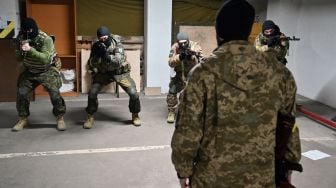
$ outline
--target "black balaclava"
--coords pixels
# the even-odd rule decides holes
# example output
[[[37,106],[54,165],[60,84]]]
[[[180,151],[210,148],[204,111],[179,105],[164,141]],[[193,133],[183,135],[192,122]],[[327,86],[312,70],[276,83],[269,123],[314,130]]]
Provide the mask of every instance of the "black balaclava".
[[[180,43],[178,43],[180,48],[187,48],[189,45],[189,39],[188,34],[184,32],[181,32],[177,34],[177,42],[179,42],[181,40],[186,40],[187,42],[183,45]]]
[[[98,28],[97,31],[97,37],[99,38],[103,36],[108,36],[108,38],[105,42],[104,40],[104,44],[108,47],[111,45],[112,39],[111,39],[109,30],[106,26],[102,26]]]
[[[23,34],[24,35],[28,37],[28,39],[32,39],[36,37],[38,35],[39,31],[38,27],[34,19],[30,18],[26,18],[21,21],[21,31]],[[29,31],[32,29],[32,32]]]
[[[264,21],[264,22],[262,26],[262,29],[263,35],[268,36],[274,36],[279,34],[280,32],[280,28],[271,20],[268,20]],[[269,35],[266,35],[264,32],[265,30],[269,30],[267,29],[271,29],[275,30]]]
[[[255,15],[255,11],[254,7],[245,0],[230,0],[225,2],[218,12],[216,17],[216,21],[215,25],[217,37],[217,42],[219,46],[224,43],[233,40],[248,40],[252,27],[254,20]]]

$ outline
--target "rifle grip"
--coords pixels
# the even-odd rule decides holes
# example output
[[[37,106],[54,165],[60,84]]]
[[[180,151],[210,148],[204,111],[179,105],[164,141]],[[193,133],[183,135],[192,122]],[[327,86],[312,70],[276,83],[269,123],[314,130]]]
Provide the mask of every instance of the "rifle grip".
[[[288,182],[286,182],[282,181],[281,183],[280,181],[280,184],[278,188],[297,188],[294,186]]]

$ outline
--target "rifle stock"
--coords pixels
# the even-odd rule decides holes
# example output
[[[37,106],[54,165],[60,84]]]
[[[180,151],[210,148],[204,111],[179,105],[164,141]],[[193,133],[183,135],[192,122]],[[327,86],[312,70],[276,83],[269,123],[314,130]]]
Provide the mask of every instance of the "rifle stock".
[[[295,188],[295,186],[291,185],[289,181],[288,180],[288,173],[293,170],[301,172],[303,171],[302,165],[298,163],[293,163],[285,159],[285,153],[287,149],[287,144],[292,133],[292,130],[295,123],[295,117],[288,116],[278,113],[277,123],[276,130],[276,137],[275,158],[275,178],[277,187],[282,188]]]
[[[280,182],[280,186],[279,184],[278,188],[294,188],[296,187],[291,184],[287,182]]]

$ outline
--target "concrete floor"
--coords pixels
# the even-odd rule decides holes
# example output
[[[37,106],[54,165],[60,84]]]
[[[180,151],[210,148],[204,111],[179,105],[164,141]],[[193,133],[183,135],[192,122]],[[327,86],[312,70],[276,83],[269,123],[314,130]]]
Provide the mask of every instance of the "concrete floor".
[[[171,150],[169,146],[174,127],[166,123],[166,111],[165,96],[151,97],[141,96],[142,111],[140,115],[142,120],[142,127],[134,127],[130,121],[131,116],[128,110],[128,97],[115,98],[108,95],[101,95],[99,112],[95,115],[96,121],[94,127],[90,130],[83,129],[82,125],[86,117],[84,109],[87,103],[86,95],[74,98],[66,98],[67,110],[65,118],[68,129],[62,133],[55,129],[55,119],[51,113],[51,105],[49,99],[39,99],[31,104],[30,126],[20,132],[11,132],[11,128],[17,119],[16,114],[15,103],[0,103],[0,188],[104,188],[108,187],[119,188],[123,187],[132,188],[152,188],[161,187],[168,188],[179,187],[175,171],[170,159]],[[315,161],[303,156],[302,161],[304,168],[304,173],[294,173],[293,182],[299,188],[336,188],[335,172],[336,166],[336,136],[335,131],[298,114],[297,121],[299,125],[302,142],[302,152],[317,150],[328,154],[332,157],[325,158]],[[328,118],[336,114],[336,110],[301,98],[302,103],[313,110],[316,109]]]

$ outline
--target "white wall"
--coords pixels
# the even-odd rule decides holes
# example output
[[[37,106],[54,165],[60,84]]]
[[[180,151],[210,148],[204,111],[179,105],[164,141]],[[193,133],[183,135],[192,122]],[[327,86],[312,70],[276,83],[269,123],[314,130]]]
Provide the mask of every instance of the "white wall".
[[[17,0],[13,1],[14,0],[1,0],[0,3],[0,17],[6,21],[14,21],[15,25],[15,35],[17,35],[18,31],[18,27],[20,26],[19,11],[19,4]]]
[[[145,0],[145,56],[145,87],[160,87],[162,93],[167,93],[169,88],[168,86],[170,77],[170,69],[168,65],[168,60],[169,52],[171,47],[172,15],[172,0]],[[266,16],[267,2],[263,0],[249,0],[249,2],[255,6],[256,12],[260,20],[265,20]]]
[[[263,0],[247,0],[255,9],[256,19],[255,21],[259,22],[263,22],[266,18],[267,12],[267,1]]]
[[[169,75],[170,69],[168,65],[168,59],[169,53],[171,46],[171,39],[172,17],[172,0],[146,0],[145,3],[145,65],[146,84],[145,87],[161,87],[161,93],[168,93],[168,86],[170,77]]]
[[[273,19],[280,27],[282,32],[290,36],[295,35],[302,39],[301,41],[295,42],[291,42],[287,66],[291,69],[295,77],[298,87],[298,94],[323,103],[336,108],[336,45],[336,37],[335,33],[336,29],[336,1],[332,0],[270,0],[268,2],[267,19]]]

